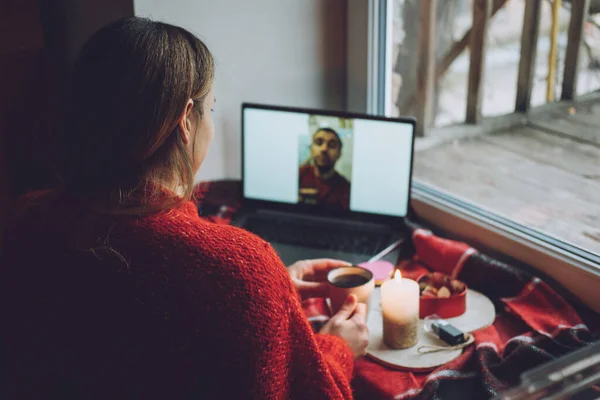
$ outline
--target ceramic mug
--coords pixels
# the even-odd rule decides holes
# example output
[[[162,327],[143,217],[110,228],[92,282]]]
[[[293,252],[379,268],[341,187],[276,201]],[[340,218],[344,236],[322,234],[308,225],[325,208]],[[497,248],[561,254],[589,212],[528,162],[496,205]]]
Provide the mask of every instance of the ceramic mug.
[[[341,306],[350,294],[356,295],[358,301],[366,304],[369,310],[369,301],[375,285],[374,277],[372,272],[364,268],[355,266],[337,268],[330,271],[327,276],[327,280],[329,287],[329,293],[332,315],[338,312]]]

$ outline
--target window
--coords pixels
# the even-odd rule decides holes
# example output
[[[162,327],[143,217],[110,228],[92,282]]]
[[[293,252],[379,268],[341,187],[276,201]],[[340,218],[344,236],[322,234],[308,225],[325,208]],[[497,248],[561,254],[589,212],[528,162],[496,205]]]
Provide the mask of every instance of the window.
[[[378,55],[391,70],[381,84],[386,86],[386,109],[391,116],[416,115],[421,123],[429,117],[431,122],[424,127],[424,135],[417,140],[414,170],[415,190],[471,211],[563,250],[596,263],[600,260],[600,87],[600,16],[592,5],[589,15],[571,7],[571,2],[551,0],[437,0],[437,9],[428,13],[430,1],[408,0],[388,0],[387,15],[387,51]],[[428,98],[426,90],[417,87],[418,75],[427,76],[418,54],[427,50],[427,39],[419,35],[426,29],[418,21],[433,21],[436,30],[430,32],[434,65],[427,84],[433,95]],[[522,50],[531,49],[535,57],[522,56]],[[428,101],[430,113],[420,108]]]

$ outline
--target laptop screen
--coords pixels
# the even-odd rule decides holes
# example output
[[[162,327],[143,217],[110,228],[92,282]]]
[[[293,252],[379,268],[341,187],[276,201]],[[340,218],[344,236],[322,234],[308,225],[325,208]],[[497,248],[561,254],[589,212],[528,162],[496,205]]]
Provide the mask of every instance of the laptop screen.
[[[333,115],[319,112],[243,105],[243,192],[246,199],[293,204],[299,204],[330,209],[400,217],[405,217],[408,209],[415,124],[414,120],[389,119],[337,113]]]

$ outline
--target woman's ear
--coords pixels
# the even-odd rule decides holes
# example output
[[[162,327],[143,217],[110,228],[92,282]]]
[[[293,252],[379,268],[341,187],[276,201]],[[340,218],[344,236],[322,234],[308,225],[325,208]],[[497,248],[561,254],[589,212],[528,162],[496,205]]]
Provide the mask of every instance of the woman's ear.
[[[179,132],[182,136],[183,142],[187,145],[193,136],[192,119],[192,113],[194,102],[192,99],[188,99],[185,109],[178,123]]]

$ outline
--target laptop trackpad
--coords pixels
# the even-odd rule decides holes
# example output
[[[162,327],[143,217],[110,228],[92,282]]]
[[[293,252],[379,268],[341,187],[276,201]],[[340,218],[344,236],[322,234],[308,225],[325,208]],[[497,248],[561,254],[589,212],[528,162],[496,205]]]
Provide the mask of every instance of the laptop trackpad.
[[[318,249],[306,247],[276,243],[271,243],[274,249],[275,249],[286,266],[289,266],[297,261],[301,260],[323,258],[330,258],[345,261],[353,264],[357,264],[368,261],[368,259],[372,257],[372,255],[366,255],[322,249]],[[396,250],[382,258],[395,264],[398,256],[398,250]]]

